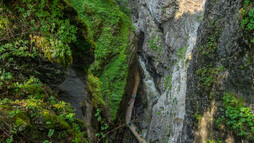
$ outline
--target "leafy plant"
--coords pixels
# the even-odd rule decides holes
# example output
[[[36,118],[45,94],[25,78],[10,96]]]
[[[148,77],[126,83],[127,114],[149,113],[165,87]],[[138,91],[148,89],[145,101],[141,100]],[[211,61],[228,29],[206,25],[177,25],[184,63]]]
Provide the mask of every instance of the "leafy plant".
[[[150,44],[150,48],[154,51],[158,51],[159,49],[162,50],[162,42],[160,38],[161,37],[156,37],[153,33],[152,36],[151,40],[148,40],[148,41]]]
[[[212,140],[207,140],[207,142],[205,143],[216,143]]]
[[[198,101],[196,101],[196,111],[194,115],[194,116],[198,121],[199,126],[200,125],[202,117],[202,115],[200,113],[200,106]]]
[[[173,102],[177,104],[178,102],[177,98],[175,96],[173,99]]]
[[[42,143],[52,143],[50,141],[46,140]]]
[[[242,26],[245,30],[250,31],[252,31],[253,33],[254,27],[254,2],[249,0],[244,0],[244,5],[242,9],[240,10],[240,14],[241,13],[243,18],[242,21]],[[254,43],[254,38],[250,40],[252,41],[250,42]]]
[[[73,0],[72,3],[77,9],[81,18],[88,24],[89,38],[93,39],[96,43],[95,52],[95,62],[90,66],[89,70],[91,73],[88,78],[89,78],[90,90],[92,90],[93,100],[95,104],[104,102],[105,104],[109,105],[110,115],[114,121],[124,93],[124,89],[128,73],[128,61],[130,53],[129,47],[131,43],[129,39],[134,29],[130,18],[126,14],[121,11],[115,0]],[[124,1],[117,1],[122,5],[128,4]]]
[[[96,117],[98,122],[100,123],[101,127],[99,130],[99,133],[94,134],[96,135],[96,137],[100,138],[98,139],[105,138],[106,137],[105,132],[109,127],[107,123],[104,122],[100,114],[101,110],[99,109],[97,109],[97,111],[95,115],[95,117]]]
[[[165,88],[169,88],[170,91],[172,87],[171,80],[172,82],[172,76],[170,75],[166,77],[165,82]]]
[[[10,138],[9,138],[5,141],[8,143],[12,143],[13,141],[13,135],[11,135]]]
[[[46,0],[41,1],[39,0],[24,0],[19,2],[13,10],[15,14],[9,12],[8,10],[4,9],[0,17],[0,21],[6,18],[2,15],[9,15],[9,19],[14,16],[17,17],[15,21],[11,23],[10,21],[0,23],[1,31],[6,30],[2,33],[5,33],[3,39],[9,43],[3,44],[0,48],[0,54],[1,52],[0,60],[5,60],[10,58],[19,57],[30,57],[34,58],[37,56],[46,57],[52,62],[56,62],[60,63],[65,66],[67,63],[72,63],[72,53],[69,45],[76,40],[77,27],[71,25],[69,19],[62,19],[63,13],[58,6],[60,2],[57,0],[50,1]],[[6,4],[11,5],[11,2]],[[13,31],[15,31],[15,35],[14,35]],[[12,35],[12,37],[9,36]]]
[[[12,111],[9,113],[9,114],[11,118],[12,118],[21,112],[19,111],[21,110],[17,109]]]
[[[182,48],[179,48],[177,53],[178,59],[182,59],[186,57],[185,56],[188,46],[186,46]]]
[[[211,64],[205,67],[203,67],[195,71],[195,74],[200,76],[200,81],[199,86],[200,86],[204,85],[207,92],[208,91],[209,91],[216,80],[216,75],[217,77],[219,73],[225,71],[226,69],[223,65],[216,68],[214,68]]]
[[[119,5],[119,9],[124,13],[129,16],[130,16],[131,12],[130,8],[128,6],[128,0],[116,0],[117,4]]]
[[[51,138],[51,137],[54,133],[55,130],[54,129],[50,129],[48,135],[49,138]]]
[[[225,113],[225,116],[222,116],[217,122],[217,124],[224,124],[235,133],[239,136],[243,137],[247,137],[251,139],[249,140],[254,140],[253,136],[254,134],[254,116],[251,112],[249,108],[244,106],[244,100],[241,98],[239,98],[231,92],[227,92],[229,93],[225,93],[223,97],[224,102],[223,106],[220,110]]]
[[[75,16],[75,20],[67,18],[70,11],[76,13],[75,9],[69,5],[65,0],[9,0],[3,2],[4,6],[0,8],[0,60],[0,120],[0,127],[4,130],[0,130],[0,142],[34,142],[33,139],[50,143],[50,141],[60,142],[85,142],[85,127],[84,123],[77,119],[73,110],[69,104],[59,101],[57,93],[52,91],[51,87],[40,80],[42,71],[36,70],[33,65],[39,68],[45,68],[45,63],[57,69],[57,74],[61,73],[60,69],[57,64],[50,64],[49,62],[59,63],[64,66],[72,62],[72,48],[77,44],[77,40],[83,40],[86,34],[87,30],[84,23]],[[77,33],[77,27],[73,25],[78,25],[81,32]],[[80,50],[82,47],[74,47]],[[45,140],[49,138],[51,141]]]

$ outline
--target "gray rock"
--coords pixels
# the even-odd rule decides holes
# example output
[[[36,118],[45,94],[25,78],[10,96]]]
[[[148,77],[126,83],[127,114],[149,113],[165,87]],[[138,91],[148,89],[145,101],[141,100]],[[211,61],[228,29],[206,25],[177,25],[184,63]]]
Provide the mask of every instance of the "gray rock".
[[[140,122],[150,123],[148,127],[140,126],[142,130],[146,131],[148,142],[176,142],[177,138],[181,135],[185,112],[185,99],[187,84],[187,69],[189,61],[191,57],[192,49],[196,43],[197,31],[199,24],[201,21],[203,13],[203,6],[204,2],[201,0],[191,1],[177,0],[179,1],[171,0],[142,0],[140,1],[134,0],[130,2],[130,6],[133,12],[132,16],[132,20],[136,29],[136,34],[142,39],[139,45],[139,51],[146,64],[146,68],[150,73],[154,80],[155,86],[159,93],[160,94],[156,94],[157,98],[151,98],[150,92],[144,82],[143,87],[144,92],[142,96],[147,97],[146,100],[138,100],[137,107],[136,108],[144,111],[136,111],[138,117]],[[145,105],[145,108],[139,108],[140,105]],[[152,117],[148,117],[149,114]],[[153,108],[150,107],[152,104]]]
[[[68,71],[68,75],[64,82],[59,86],[60,90],[59,95],[60,99],[66,102],[71,104],[76,113],[76,115],[79,119],[83,119],[84,115],[82,112],[81,102],[82,102],[86,99],[87,93],[87,87],[85,82],[85,77],[80,76],[74,68],[70,67]]]
[[[243,0],[238,1],[226,0],[217,1],[213,0],[132,0],[129,5],[133,12],[131,17],[139,39],[139,53],[145,63],[145,67],[153,78],[155,86],[159,93],[157,98],[150,98],[144,83],[141,88],[142,100],[137,100],[137,115],[139,122],[151,123],[146,127],[140,123],[140,128],[146,131],[148,142],[167,142],[171,143],[176,142],[201,142],[204,140],[221,138],[223,140],[230,138],[235,142],[242,140],[231,135],[227,132],[221,130],[211,123],[206,126],[210,132],[204,137],[195,115],[198,109],[201,116],[206,113],[212,108],[216,106],[221,105],[223,93],[231,91],[246,100],[246,105],[252,107],[254,102],[253,92],[254,76],[252,60],[254,55],[250,39],[243,31],[239,17],[239,11],[243,4]],[[210,63],[212,69],[224,66],[226,70],[215,75],[215,80],[211,87],[207,87],[200,85],[201,76],[194,73],[202,67],[209,68]],[[203,54],[202,46],[205,46],[214,35],[216,48],[209,52]],[[212,116],[216,119],[221,114],[217,111]],[[157,99],[151,110],[150,105],[153,99]],[[148,111],[152,117],[147,117]],[[203,11],[205,3],[205,13]],[[211,103],[213,99],[214,104]]]

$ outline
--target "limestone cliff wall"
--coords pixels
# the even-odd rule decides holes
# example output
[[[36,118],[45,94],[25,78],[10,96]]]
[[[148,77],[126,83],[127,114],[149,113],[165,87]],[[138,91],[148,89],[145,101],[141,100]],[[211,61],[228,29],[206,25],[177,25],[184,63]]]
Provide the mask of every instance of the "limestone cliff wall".
[[[253,102],[253,76],[251,60],[253,56],[249,37],[244,35],[244,31],[241,27],[241,20],[239,12],[243,5],[243,0],[236,1],[232,0],[130,0],[129,3],[132,13],[131,17],[136,30],[136,34],[138,38],[138,51],[154,81],[156,88],[160,94],[157,96],[156,101],[153,100],[142,82],[139,92],[142,97],[137,97],[136,114],[139,126],[147,140],[152,143],[159,142],[206,142],[209,140],[217,141],[217,137],[227,142],[238,142],[240,139],[230,132],[223,131],[216,126],[214,122],[221,114],[218,110],[218,105],[222,105],[222,97],[225,92],[231,91],[244,98],[247,102],[247,106],[252,106]],[[195,74],[198,69],[206,68],[212,71],[223,67],[222,71],[212,77],[213,82],[206,85],[201,85],[202,75]],[[204,48],[210,42],[217,46],[214,49]],[[152,109],[148,110],[150,104],[152,104]]]
[[[219,1],[211,0],[206,1],[204,17],[198,31],[197,43],[193,51],[192,57],[188,71],[186,102],[186,113],[183,132],[179,142],[205,142],[208,140],[212,140],[216,141],[219,139],[225,142],[248,142],[248,139],[243,139],[238,137],[226,128],[219,128],[215,123],[216,120],[224,114],[219,109],[223,104],[222,98],[224,93],[229,92],[233,92],[236,96],[244,98],[247,107],[252,107],[254,102],[253,89],[253,66],[252,62],[253,52],[253,46],[250,42],[249,34],[245,32],[241,25],[241,15],[239,11],[243,6],[243,0],[236,1],[230,0],[223,0]],[[201,75],[197,72],[202,68],[216,71],[216,74],[210,74],[209,76],[213,81],[207,84],[202,83],[202,78],[206,79],[208,75]],[[213,50],[209,52],[209,46],[207,46],[208,42],[213,43]],[[196,115],[198,111],[202,118],[197,119]],[[219,68],[223,68],[223,70],[219,70]]]

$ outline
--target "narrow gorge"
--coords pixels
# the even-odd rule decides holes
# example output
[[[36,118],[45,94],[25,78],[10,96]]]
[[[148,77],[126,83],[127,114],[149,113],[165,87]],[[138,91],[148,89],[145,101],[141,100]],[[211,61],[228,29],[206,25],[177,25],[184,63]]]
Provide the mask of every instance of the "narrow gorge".
[[[181,143],[254,143],[254,15],[254,0],[248,0],[0,0],[0,142],[7,143],[15,142],[26,143],[40,142],[45,143]]]
[[[160,93],[153,93],[154,98],[151,98],[151,92],[144,85],[144,95],[147,96],[147,106],[144,111],[144,115],[141,115],[141,122],[145,121],[147,126],[141,127],[148,131],[146,138],[152,142],[177,142],[177,140],[180,136],[183,126],[185,111],[185,105],[187,85],[187,69],[192,55],[192,50],[195,45],[197,37],[197,30],[202,19],[203,13],[204,1],[146,1],[138,2],[130,2],[133,12],[132,20],[136,28],[136,35],[144,34],[141,38],[143,41],[140,54],[147,60],[146,65],[156,80],[154,81]],[[146,116],[149,112],[150,117]],[[153,89],[152,83],[150,86]]]

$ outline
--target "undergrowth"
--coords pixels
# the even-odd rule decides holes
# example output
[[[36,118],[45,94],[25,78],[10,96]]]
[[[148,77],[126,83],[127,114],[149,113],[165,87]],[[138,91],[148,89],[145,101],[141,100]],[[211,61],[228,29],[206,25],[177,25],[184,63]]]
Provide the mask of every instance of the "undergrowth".
[[[242,27],[246,30],[252,32],[254,31],[254,9],[253,5],[254,7],[254,2],[251,0],[244,0],[244,5],[242,9],[240,10],[240,14],[241,13],[243,18],[242,23]],[[252,34],[252,37],[251,42],[254,43],[254,39]]]
[[[70,48],[69,44],[76,41],[76,35],[77,29],[75,26],[71,25],[69,19],[63,19],[63,13],[59,7],[59,0],[50,1],[46,0],[20,0],[16,1],[11,1],[7,3],[6,8],[1,9],[0,22],[0,29],[2,37],[0,41],[3,45],[0,47],[1,59],[4,60],[9,60],[10,56],[22,56],[27,57],[29,56],[33,58],[37,56],[44,57],[48,58],[49,61],[61,63],[64,67],[68,63],[72,63],[72,52]]]
[[[232,92],[228,92],[223,95],[223,99],[224,103],[223,104],[223,108],[219,109],[225,114],[215,122],[219,125],[225,124],[226,125],[228,129],[232,130],[236,135],[247,138],[252,141],[254,141],[254,115],[250,110],[250,108],[244,106],[245,104],[244,100],[243,99],[238,97],[234,94]]]
[[[8,0],[1,3],[0,12],[0,102],[0,142],[49,142],[86,142],[85,135],[86,125],[76,118],[74,111],[69,104],[63,102],[58,99],[57,91],[55,91],[47,84],[53,84],[57,79],[52,79],[52,77],[62,73],[60,63],[64,68],[70,63],[72,63],[73,45],[82,45],[75,48],[81,51],[85,48],[91,48],[83,46],[91,44],[86,41],[85,33],[86,29],[82,22],[74,14],[72,21],[66,15],[67,11],[72,14],[76,13],[75,9],[68,4],[65,0]],[[84,28],[82,37],[77,29]],[[83,43],[76,43],[81,39]],[[49,79],[49,83],[44,82]],[[49,73],[53,71],[56,73]]]
[[[89,33],[89,37],[96,42],[95,53],[95,61],[89,69],[95,78],[89,78],[97,81],[89,81],[88,84],[98,82],[96,78],[97,77],[99,78],[99,82],[103,85],[97,89],[96,94],[98,95],[92,94],[96,97],[102,97],[107,104],[110,108],[110,111],[112,120],[116,119],[116,115],[121,101],[124,93],[124,89],[128,73],[128,65],[127,61],[130,51],[128,50],[130,43],[129,37],[133,29],[131,20],[126,14],[121,11],[118,6],[115,0],[107,0],[103,1],[99,0],[86,0],[82,1],[78,0],[73,0],[73,4],[77,9],[81,18],[88,24]]]
[[[85,132],[85,125],[80,121],[74,117],[75,115],[70,105],[64,102],[60,101],[55,98],[52,90],[47,85],[42,83],[38,78],[33,77],[27,78],[22,76],[22,80],[15,78],[12,73],[1,69],[0,74],[1,93],[0,100],[0,141],[12,142],[13,140],[22,142],[33,141],[38,141],[38,138],[42,142],[47,140],[52,141],[52,140],[61,142],[65,142],[71,139],[74,142],[86,141],[85,140],[84,136]],[[51,131],[50,136],[48,134],[49,131]]]

